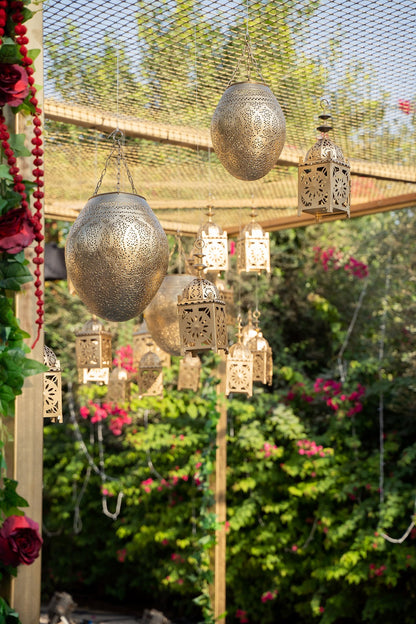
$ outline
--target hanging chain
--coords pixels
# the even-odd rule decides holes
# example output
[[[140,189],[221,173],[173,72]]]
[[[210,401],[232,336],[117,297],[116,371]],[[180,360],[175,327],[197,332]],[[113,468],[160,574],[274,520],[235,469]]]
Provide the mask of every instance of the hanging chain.
[[[243,51],[238,60],[237,65],[227,86],[228,88],[234,80],[240,69],[241,64],[244,58],[246,62],[247,80],[250,81],[251,79],[251,74],[253,69],[255,70],[263,83],[265,83],[265,81],[258,64],[255,58],[252,50],[250,38],[247,32],[245,38],[245,42]]]
[[[93,196],[96,196],[100,188],[110,162],[113,157],[116,161],[117,177],[117,193],[121,192],[120,191],[121,166],[124,166],[127,176],[134,194],[137,194],[131,174],[126,161],[123,149],[122,140],[124,139],[124,135],[122,131],[117,129],[108,136],[108,138],[113,138],[113,145],[109,155],[105,162],[104,168],[97,183]]]

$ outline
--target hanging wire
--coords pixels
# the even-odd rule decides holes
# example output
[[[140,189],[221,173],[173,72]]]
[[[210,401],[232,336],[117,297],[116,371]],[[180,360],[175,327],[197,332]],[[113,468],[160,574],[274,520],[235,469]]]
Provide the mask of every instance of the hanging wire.
[[[79,493],[75,501],[74,510],[73,527],[73,531],[76,535],[80,533],[82,529],[82,520],[80,510],[80,505],[90,479],[91,473],[91,466],[88,466],[85,478],[83,484]],[[74,483],[74,498],[76,495],[76,483]]]
[[[164,479],[162,475],[158,472],[154,466],[149,449],[146,449],[147,463],[150,470],[161,482]],[[148,427],[148,422],[149,410],[145,410],[143,418],[145,431],[147,431]]]
[[[390,288],[391,274],[391,250],[388,256],[385,283],[385,289],[383,301],[383,309],[381,321],[379,347],[378,359],[379,367],[379,381],[382,382],[382,364],[384,357],[384,351],[386,332],[386,324],[388,304],[388,297]],[[384,501],[384,394],[382,389],[380,389],[379,402],[379,432],[380,454],[379,477],[379,485],[380,509]]]
[[[367,290],[368,284],[368,277],[365,281],[362,289],[351,320],[345,337],[343,343],[339,352],[337,356],[337,362],[341,381],[343,384],[346,380],[347,372],[347,364],[343,362],[343,357],[345,350],[347,347],[356,322]]]
[[[120,193],[120,181],[121,165],[123,165],[126,171],[127,176],[134,194],[137,194],[132,177],[125,158],[123,149],[122,140],[124,143],[124,134],[120,129],[116,129],[107,137],[108,139],[113,138],[113,144],[109,155],[105,161],[104,168],[97,183],[93,196],[97,195],[111,159],[115,157],[117,170],[117,192]]]

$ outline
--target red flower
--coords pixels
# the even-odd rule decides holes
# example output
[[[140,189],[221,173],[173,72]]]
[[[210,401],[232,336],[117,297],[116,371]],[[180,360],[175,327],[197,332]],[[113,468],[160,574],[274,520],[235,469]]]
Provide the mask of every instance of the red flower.
[[[26,71],[20,65],[7,63],[0,63],[0,107],[6,104],[12,107],[16,107],[20,105],[28,95],[29,93],[28,77]]]
[[[408,100],[399,99],[399,109],[406,114],[411,114],[409,113],[413,112],[413,107],[410,101]]]
[[[25,516],[10,516],[5,520],[3,525],[0,530],[0,562],[4,565],[9,565],[15,567],[21,564],[29,565],[38,557],[43,541],[39,533],[39,529],[38,524],[31,519]]]
[[[0,251],[4,251],[13,254],[18,253],[31,244],[35,237],[34,227],[35,223],[33,218],[29,211],[25,208],[17,208],[9,211],[0,217]]]

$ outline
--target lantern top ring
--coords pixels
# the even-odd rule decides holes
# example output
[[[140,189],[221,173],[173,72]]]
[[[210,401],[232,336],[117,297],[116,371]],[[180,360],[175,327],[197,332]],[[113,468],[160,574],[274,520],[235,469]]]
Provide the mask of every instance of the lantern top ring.
[[[321,98],[320,103],[322,110],[325,111],[330,106],[329,101],[325,98]]]

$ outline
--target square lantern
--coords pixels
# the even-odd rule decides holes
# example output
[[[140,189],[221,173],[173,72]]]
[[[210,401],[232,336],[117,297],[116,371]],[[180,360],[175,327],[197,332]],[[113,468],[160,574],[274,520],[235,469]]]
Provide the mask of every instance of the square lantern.
[[[318,117],[323,120],[323,124],[316,129],[321,132],[321,136],[315,144],[307,153],[304,160],[300,159],[298,171],[298,217],[304,212],[315,215],[317,220],[326,215],[343,213],[350,217],[350,203],[351,189],[350,166],[345,158],[341,149],[327,136],[327,132],[333,128],[326,123],[331,117],[327,114],[323,114]]]
[[[193,357],[191,353],[187,352],[184,358],[180,360],[177,389],[180,390],[186,390],[188,389],[197,392],[200,384],[201,362],[199,356]]]
[[[205,267],[202,263],[203,254],[200,252],[193,255],[198,259],[194,266],[199,275],[187,285],[178,299],[179,328],[182,354],[184,355],[188,352],[195,354],[211,350],[215,352],[222,350],[228,353],[228,340],[226,322],[225,302],[221,298],[215,285],[202,277],[202,272]],[[202,242],[199,238],[195,244],[197,250],[202,248]]]
[[[231,393],[242,393],[246,394],[250,397],[252,396],[253,376],[253,355],[247,346],[241,342],[241,320],[239,317],[238,324],[237,343],[231,346],[226,359],[226,386],[225,393],[227,397]]]
[[[264,233],[263,229],[259,224],[255,222],[256,213],[252,210],[252,222],[244,227],[237,240],[237,269],[239,273],[244,272],[254,272],[259,273],[262,271],[270,272],[270,249],[269,232]]]
[[[152,351],[148,351],[140,360],[138,368],[138,387],[140,396],[163,396],[163,381],[162,362],[156,353]]]
[[[78,383],[83,384],[93,383],[99,385],[108,385],[109,381],[109,375],[110,369],[106,367],[104,368],[78,369]]]
[[[207,215],[209,221],[199,229],[198,236],[202,241],[204,258],[205,272],[216,272],[228,270],[228,246],[227,233],[223,231],[222,227],[214,223],[212,219],[213,214],[211,205],[209,206]]]
[[[272,376],[273,368],[270,369],[270,362],[272,365],[272,353],[271,348],[267,340],[263,337],[262,332],[258,330],[256,336],[248,341],[247,346],[253,355],[253,381],[257,381],[262,383],[271,385],[272,381]]]
[[[44,373],[43,374],[43,418],[50,418],[52,422],[63,423],[62,404],[62,387],[60,363],[52,349],[44,345],[44,363],[50,370]]]
[[[120,366],[113,369],[109,377],[107,394],[106,397],[106,401],[118,404],[124,403],[129,400],[129,385],[128,374],[126,370]]]
[[[91,369],[95,368],[100,369],[105,368],[110,369],[112,366],[111,336],[110,331],[105,330],[103,325],[95,316],[91,320],[87,321],[79,331],[75,332],[76,340],[76,356],[78,369]]]
[[[153,339],[144,320],[139,327],[138,326],[133,334],[133,366],[137,371],[142,356],[150,350],[157,354],[161,361],[163,367],[169,368],[171,364],[171,358],[170,354],[164,351],[157,345]]]

